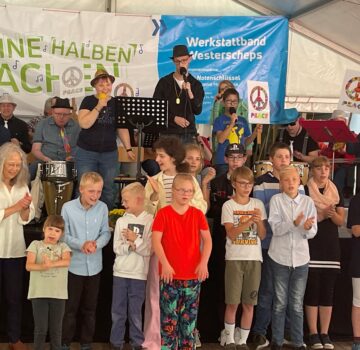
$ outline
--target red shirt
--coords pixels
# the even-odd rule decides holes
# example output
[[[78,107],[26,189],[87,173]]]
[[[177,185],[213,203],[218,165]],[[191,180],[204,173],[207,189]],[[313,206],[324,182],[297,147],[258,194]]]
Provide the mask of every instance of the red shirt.
[[[158,211],[153,223],[152,232],[158,231],[163,233],[161,242],[166,256],[170,264],[175,272],[174,279],[183,280],[187,280],[198,279],[195,270],[199,263],[201,258],[200,245],[201,239],[200,230],[208,230],[208,224],[204,214],[197,208],[190,206],[184,214],[178,214],[170,204]],[[159,264],[159,269],[161,274],[161,264]]]

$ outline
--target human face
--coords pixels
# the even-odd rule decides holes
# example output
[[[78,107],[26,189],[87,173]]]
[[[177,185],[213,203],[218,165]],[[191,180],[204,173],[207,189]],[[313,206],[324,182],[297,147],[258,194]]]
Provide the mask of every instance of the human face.
[[[4,162],[3,173],[3,181],[6,183],[10,183],[10,181],[14,179],[19,173],[21,171],[22,165],[22,160],[20,154],[17,152],[12,152]]]
[[[298,119],[292,123],[288,124],[286,127],[286,129],[291,137],[295,137],[298,133],[300,128],[299,119]]]
[[[226,97],[226,100],[224,100],[225,110],[228,111],[232,107],[236,109],[237,109],[239,103],[239,99],[238,99],[237,95],[233,94],[231,94]]]
[[[194,194],[194,185],[192,181],[182,180],[178,180],[173,184],[172,195],[172,199],[173,203],[181,206],[186,205],[188,205]]]
[[[6,120],[11,118],[15,109],[15,105],[14,105],[11,103],[1,103],[0,106],[0,112],[3,118],[6,119]]]
[[[54,121],[57,126],[61,128],[66,126],[70,119],[72,114],[70,110],[66,108],[54,108],[52,114]]]
[[[235,182],[232,184],[236,192],[236,196],[237,195],[240,197],[249,197],[250,194],[252,190],[254,183],[242,178],[238,177],[237,177]]]
[[[286,166],[290,165],[290,160],[291,158],[290,153],[288,149],[277,149],[273,157],[269,157],[269,158],[273,165],[273,168],[278,171],[280,171],[280,169]]]
[[[44,243],[49,244],[56,244],[59,240],[62,235],[63,231],[59,228],[51,226],[48,226],[44,228]]]
[[[173,59],[173,61],[176,67],[176,72],[180,74],[180,68],[183,67],[187,69],[187,71],[191,60],[191,56],[185,55],[187,56],[180,56]]]
[[[325,164],[312,168],[312,175],[316,183],[321,186],[326,184],[329,178],[330,170],[330,166],[326,164]]]
[[[231,87],[226,83],[221,83],[218,89],[218,93],[222,96],[225,91],[229,88]]]
[[[92,183],[86,183],[79,188],[80,194],[80,200],[82,205],[87,209],[95,205],[101,196],[102,193],[103,183],[101,180],[100,182]]]
[[[97,95],[101,93],[103,93],[107,95],[108,96],[110,96],[112,91],[112,85],[113,85],[110,79],[108,78],[102,78],[98,79],[94,87],[95,87],[96,93]]]
[[[143,199],[142,201],[140,196],[130,192],[126,192],[122,194],[122,204],[126,211],[126,212],[134,214],[138,213],[142,208],[143,204]]]
[[[230,154],[229,156],[225,156],[225,161],[228,165],[229,168],[229,172],[232,173],[235,169],[243,166],[246,161],[247,157],[246,155],[240,154]]]
[[[294,198],[297,196],[300,183],[300,177],[298,172],[296,168],[292,168],[294,169],[289,169],[286,173],[282,174],[280,178],[280,187],[284,193],[285,192],[290,198]]]
[[[190,150],[186,152],[186,154],[185,161],[189,164],[190,168],[190,171],[192,175],[196,175],[201,169],[201,156],[199,151],[195,150]]]
[[[169,156],[163,149],[157,149],[156,152],[156,161],[159,165],[161,171],[162,171],[166,174],[170,173],[175,171],[176,167],[174,163],[175,161],[175,159],[174,158]]]

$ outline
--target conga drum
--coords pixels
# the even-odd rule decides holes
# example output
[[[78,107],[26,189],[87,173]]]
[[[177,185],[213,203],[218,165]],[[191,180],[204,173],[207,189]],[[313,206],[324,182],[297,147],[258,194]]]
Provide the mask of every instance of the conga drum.
[[[60,215],[63,204],[71,199],[74,187],[74,181],[76,178],[76,174],[75,163],[71,161],[51,161],[40,165],[40,177],[42,181],[45,201],[45,205],[48,215]]]
[[[273,170],[272,162],[264,160],[258,160],[260,161],[255,161],[254,164],[253,169],[255,178],[256,178],[268,172]]]
[[[291,162],[291,165],[295,167],[298,171],[301,179],[301,183],[304,185],[306,185],[309,177],[309,164],[304,162]]]

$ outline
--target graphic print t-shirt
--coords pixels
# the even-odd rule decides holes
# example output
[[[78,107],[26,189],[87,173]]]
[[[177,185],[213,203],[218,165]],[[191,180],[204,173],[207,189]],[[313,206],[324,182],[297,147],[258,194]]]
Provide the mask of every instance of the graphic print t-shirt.
[[[257,234],[257,224],[253,224],[239,234],[234,241],[227,237],[226,240],[226,253],[225,260],[249,260],[262,261],[261,242]],[[261,219],[264,220],[267,218],[265,208],[263,204],[260,200],[253,198],[248,198],[250,199],[248,204],[244,205],[239,204],[232,199],[231,199],[224,203],[222,210],[222,215],[221,222],[223,226],[226,223],[231,223],[236,227],[250,219],[253,214],[254,216],[254,209],[256,208],[260,209],[261,215]]]

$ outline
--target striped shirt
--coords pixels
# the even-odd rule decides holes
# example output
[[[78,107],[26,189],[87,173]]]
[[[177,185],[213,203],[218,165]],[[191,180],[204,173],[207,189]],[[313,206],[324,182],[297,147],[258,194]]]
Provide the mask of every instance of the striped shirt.
[[[163,174],[163,181],[166,198],[166,203],[169,204],[171,203],[172,199],[172,187],[173,181],[175,176],[170,176]]]

